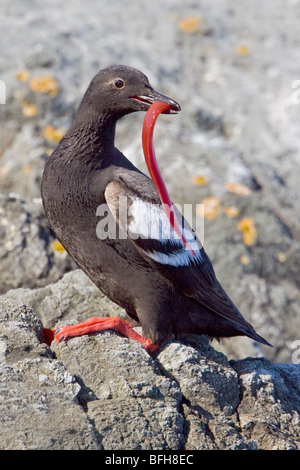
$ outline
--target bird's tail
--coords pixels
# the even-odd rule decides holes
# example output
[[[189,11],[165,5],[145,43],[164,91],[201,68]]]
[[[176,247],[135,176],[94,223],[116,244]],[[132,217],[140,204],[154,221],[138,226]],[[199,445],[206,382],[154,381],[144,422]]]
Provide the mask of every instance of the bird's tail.
[[[254,331],[254,330],[250,332],[252,333],[247,332],[246,335],[255,341],[256,341],[262,344],[266,345],[270,347],[273,347],[273,345],[271,344],[261,336],[259,335]]]

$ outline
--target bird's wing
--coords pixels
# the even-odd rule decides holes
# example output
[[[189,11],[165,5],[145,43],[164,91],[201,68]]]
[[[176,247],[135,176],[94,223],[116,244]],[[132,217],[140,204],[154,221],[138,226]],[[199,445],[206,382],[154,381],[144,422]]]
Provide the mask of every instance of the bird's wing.
[[[209,309],[219,315],[245,328],[246,321],[225,292],[216,278],[212,264],[192,229],[178,211],[176,213],[179,223],[182,227],[183,234],[191,249],[187,248],[171,228],[169,220],[161,206],[159,198],[151,181],[147,178],[142,178],[143,185],[127,185],[125,181],[113,181],[108,184],[105,191],[105,197],[110,211],[124,234],[128,237],[145,260],[173,283],[184,295],[192,297]]]

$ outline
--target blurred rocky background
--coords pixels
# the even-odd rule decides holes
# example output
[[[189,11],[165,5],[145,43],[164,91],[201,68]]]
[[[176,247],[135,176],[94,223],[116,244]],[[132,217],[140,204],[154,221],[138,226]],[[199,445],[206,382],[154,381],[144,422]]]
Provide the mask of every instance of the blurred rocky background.
[[[84,320],[93,314],[123,314],[101,295],[77,268],[56,240],[44,217],[40,197],[40,181],[45,162],[70,124],[85,90],[98,70],[114,63],[130,65],[143,71],[157,90],[172,97],[182,105],[182,112],[175,116],[160,116],[155,131],[155,148],[160,167],[173,201],[182,204],[193,204],[196,208],[194,226],[201,214],[199,205],[204,204],[204,246],[214,265],[218,278],[247,319],[275,347],[258,349],[249,339],[237,338],[212,345],[234,360],[262,355],[274,362],[290,363],[300,338],[300,203],[300,144],[299,121],[300,105],[299,38],[300,0],[235,1],[223,0],[201,0],[181,2],[177,0],[153,0],[149,2],[110,0],[75,0],[61,3],[57,0],[2,0],[0,6],[1,51],[0,64],[0,293],[20,304],[30,306],[48,328],[60,322]],[[145,172],[141,141],[141,132],[144,114],[129,115],[120,122],[117,129],[117,147]]]

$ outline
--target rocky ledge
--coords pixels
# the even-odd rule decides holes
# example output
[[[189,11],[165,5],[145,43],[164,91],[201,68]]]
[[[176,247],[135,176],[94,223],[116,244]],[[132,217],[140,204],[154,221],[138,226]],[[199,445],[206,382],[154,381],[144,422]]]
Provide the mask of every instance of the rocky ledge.
[[[267,449],[300,449],[299,415],[300,411],[300,368],[292,364],[273,364],[264,358],[249,358],[229,362],[225,355],[217,351],[202,338],[188,338],[188,341],[167,343],[156,358],[151,358],[139,344],[110,331],[77,338],[58,344],[54,340],[50,347],[43,343],[43,329],[42,322],[32,308],[1,296],[0,307],[0,341],[1,419],[0,440],[2,449],[77,449],[134,450]],[[82,272],[72,271],[56,284],[62,283],[60,288],[48,287],[48,309],[56,293],[61,298],[64,290],[62,285],[67,282],[77,287]],[[107,309],[107,302],[104,298],[103,310]]]

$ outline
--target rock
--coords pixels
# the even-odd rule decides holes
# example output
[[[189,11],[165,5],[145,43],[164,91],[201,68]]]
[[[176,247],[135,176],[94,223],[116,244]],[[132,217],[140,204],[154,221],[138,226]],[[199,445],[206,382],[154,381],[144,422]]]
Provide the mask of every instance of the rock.
[[[219,449],[299,449],[300,443],[300,429],[299,424],[300,402],[299,398],[300,382],[300,369],[294,364],[273,364],[264,358],[257,359],[249,358],[239,361],[228,361],[224,355],[207,346],[195,349],[180,344],[172,343],[158,356],[165,369],[179,382],[183,397],[185,421],[189,431],[185,445],[185,449]]]
[[[176,341],[166,345],[155,359],[149,356],[140,344],[109,331],[75,338],[59,344],[54,340],[50,347],[42,343],[42,324],[31,308],[0,297],[0,339],[1,423],[0,440],[2,449],[62,449],[147,450],[254,449],[300,449],[299,413],[300,369],[294,364],[273,364],[264,358],[231,361],[200,339],[192,338],[193,345]]]
[[[161,374],[157,363],[136,343],[109,332],[94,336],[78,338],[71,342],[52,345],[53,349],[57,357],[66,364],[72,375],[79,377],[85,392],[80,398],[86,402],[88,416],[94,421],[98,431],[103,437],[102,443],[105,449],[115,450],[126,449],[144,450],[149,449],[179,449],[183,447],[184,441],[183,432],[184,420],[179,411],[181,396],[180,389],[175,381]],[[82,355],[83,347],[87,354]]]
[[[98,289],[81,270],[77,269],[65,274],[58,282],[36,289],[26,289],[22,288],[10,290],[5,293],[5,297],[13,300],[18,303],[24,303],[33,309],[39,316],[45,328],[56,328],[60,325],[73,324],[84,321],[91,317],[96,316],[104,317],[109,316],[119,316],[124,318],[125,312],[101,293]]]
[[[257,441],[258,448],[267,449],[281,449],[286,450],[299,449],[300,440],[300,428],[299,424],[300,400],[299,392],[300,384],[299,366],[291,364],[272,364],[266,359],[255,360],[250,358],[240,361],[234,361],[230,363],[238,373],[242,398],[237,410],[240,424],[243,434]]]
[[[225,357],[208,346],[194,348],[177,343],[172,343],[160,353],[158,359],[169,374],[180,384],[180,388],[184,398],[183,403],[183,412],[187,430],[185,448],[189,450],[210,449],[256,449],[256,443],[244,437],[241,432],[236,411],[239,403],[239,387],[238,376],[234,369],[230,366]]]
[[[54,358],[50,348],[41,342],[43,337],[42,325],[32,310],[24,306],[18,306],[14,303],[1,297],[0,312],[0,380],[1,384],[0,407],[1,422],[0,439],[0,448],[4,450],[83,449],[96,449],[101,447],[93,428],[79,404],[77,397],[80,387],[63,363]]]
[[[3,146],[7,145],[7,150],[2,149],[0,173],[0,178],[1,192],[6,194],[13,193],[21,195],[28,200],[40,197],[40,186],[43,169],[48,156],[46,152],[43,136],[35,136],[32,127],[24,123],[22,130],[16,129],[14,133],[11,129],[6,137],[12,141],[8,144],[2,144]]]
[[[5,195],[0,195],[0,261],[1,265],[0,276],[0,293],[3,293],[9,289],[20,287],[38,287],[54,281],[60,278],[64,272],[74,268],[75,264],[67,254],[68,253],[55,250],[53,243],[57,239],[50,229],[45,217],[40,200],[26,201],[20,196],[15,194]]]

